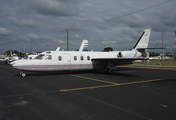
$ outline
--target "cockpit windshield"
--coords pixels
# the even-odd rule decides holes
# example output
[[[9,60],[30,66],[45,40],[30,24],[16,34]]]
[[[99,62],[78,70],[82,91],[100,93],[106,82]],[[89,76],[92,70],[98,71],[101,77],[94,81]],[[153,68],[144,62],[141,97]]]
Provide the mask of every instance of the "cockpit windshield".
[[[28,59],[28,56],[26,56],[22,59]]]
[[[44,58],[45,54],[41,54],[36,57],[34,59],[42,60]]]

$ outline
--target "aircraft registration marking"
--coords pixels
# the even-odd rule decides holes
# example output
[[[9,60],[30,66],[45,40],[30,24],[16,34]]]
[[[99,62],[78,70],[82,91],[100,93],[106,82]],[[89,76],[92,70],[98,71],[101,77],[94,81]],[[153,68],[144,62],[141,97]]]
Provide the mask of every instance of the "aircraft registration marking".
[[[95,86],[86,87],[78,88],[64,89],[60,90],[61,92],[72,91],[79,90],[92,89],[101,88],[110,87],[122,85],[129,85],[134,84],[145,83],[149,82],[160,81],[164,79],[157,79],[149,80],[139,81],[124,83],[118,83],[112,82],[101,80],[96,79],[92,78],[86,77],[75,75],[70,75],[74,77],[79,77],[80,78],[92,80],[100,82],[110,83],[110,85]]]

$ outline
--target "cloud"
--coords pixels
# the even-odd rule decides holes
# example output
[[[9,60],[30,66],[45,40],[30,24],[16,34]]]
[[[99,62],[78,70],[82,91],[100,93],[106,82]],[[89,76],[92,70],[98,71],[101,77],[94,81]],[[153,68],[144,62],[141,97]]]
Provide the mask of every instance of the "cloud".
[[[60,39],[56,41],[58,42],[56,43],[66,43],[62,40]]]
[[[81,37],[77,34],[74,36],[79,39],[81,38],[83,37]]]
[[[111,30],[109,26],[106,24],[97,24],[95,25],[98,29],[103,30]]]
[[[104,38],[104,40],[109,41],[109,38]]]
[[[75,3],[74,2],[74,1],[68,0],[70,1],[66,2],[62,0],[29,0],[30,6],[37,11],[37,13],[43,14],[45,15],[60,16],[74,16],[79,14],[78,8],[77,7]],[[76,2],[77,4],[77,1],[75,1]]]
[[[133,47],[141,35],[143,31],[147,28],[152,28],[151,41],[153,41],[148,44],[155,45],[158,39],[161,39],[161,31],[170,32],[170,36],[164,36],[164,38],[171,41],[166,43],[173,45],[174,35],[173,31],[175,31],[176,21],[176,6],[175,8],[176,1],[172,1],[162,5],[158,6],[139,12],[135,12],[158,4],[163,2],[161,0],[149,1],[151,2],[137,0],[133,1],[127,0],[121,0],[117,1],[113,0],[106,1],[108,0],[68,0],[5,0],[0,2],[0,41],[2,46],[7,46],[3,48],[0,46],[0,50],[4,51],[10,47],[14,48],[14,45],[17,49],[17,45],[20,47],[26,48],[26,51],[29,51],[29,40],[35,40],[35,42],[32,42],[34,51],[44,51],[47,49],[54,49],[58,47],[66,48],[67,32],[66,34],[65,28],[69,28],[69,48],[75,50],[75,48],[79,48],[81,43],[83,39],[89,40],[89,48],[98,51],[103,49],[107,45],[117,50],[124,50]],[[39,46],[35,44],[41,44]],[[134,13],[136,14],[129,14]]]
[[[141,28],[147,25],[147,22],[145,18],[142,18],[144,17],[138,14],[133,14],[131,15],[117,20],[116,22],[120,22],[119,23],[127,26],[131,28]]]
[[[27,27],[34,28],[38,26],[39,26],[36,22],[29,19],[25,19],[19,20],[13,17],[9,17],[8,20],[12,23],[18,26]]]
[[[151,20],[152,19],[151,25],[153,30],[159,32],[163,31],[161,30],[168,31],[174,31],[176,28],[175,29],[176,24],[175,19],[176,21],[176,15],[175,10],[171,10],[173,9],[169,10],[161,11],[155,13],[154,15],[156,16],[149,19]]]
[[[102,44],[115,44],[117,42],[115,41],[102,41]]]
[[[0,28],[0,36],[9,36],[16,35],[16,33],[14,31],[6,29],[7,28]]]
[[[117,42],[115,43],[120,44],[135,44],[135,42],[137,42],[137,40],[135,41],[133,38],[126,37],[124,38],[117,38]]]
[[[35,34],[28,34],[28,38],[31,40],[38,40],[39,37]]]

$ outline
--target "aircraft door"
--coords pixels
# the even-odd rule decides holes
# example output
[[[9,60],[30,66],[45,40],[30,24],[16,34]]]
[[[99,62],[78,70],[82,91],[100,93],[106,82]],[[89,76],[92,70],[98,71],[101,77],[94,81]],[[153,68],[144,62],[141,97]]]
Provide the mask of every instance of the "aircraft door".
[[[71,60],[70,62],[71,58],[70,60],[70,54],[64,54],[64,70],[69,70],[70,68]]]
[[[80,69],[82,69],[83,71],[84,67],[84,58],[85,60],[84,55],[81,54],[80,57]]]

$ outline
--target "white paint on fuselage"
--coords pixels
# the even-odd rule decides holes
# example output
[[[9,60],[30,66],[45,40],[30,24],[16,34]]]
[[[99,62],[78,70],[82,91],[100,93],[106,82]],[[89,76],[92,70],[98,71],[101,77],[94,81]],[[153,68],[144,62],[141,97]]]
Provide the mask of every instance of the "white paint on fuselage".
[[[151,29],[145,29],[145,30],[131,51],[122,51],[102,52],[86,52],[83,50],[87,50],[88,45],[88,41],[87,40],[83,40],[83,41],[79,50],[80,51],[59,51],[60,47],[55,51],[48,51],[44,52],[39,55],[33,60],[29,60],[21,62],[16,62],[18,63],[13,64],[13,67],[22,71],[59,71],[78,70],[84,70],[103,69],[107,69],[107,71],[110,71],[112,66],[131,64],[135,60],[145,60],[147,56],[147,49],[151,31]],[[22,76],[25,76],[25,74],[22,74],[22,72],[21,73]]]
[[[88,70],[99,69],[103,69],[107,68],[107,62],[99,61],[93,61],[91,60],[96,58],[100,59],[113,58],[117,58],[119,57],[118,54],[120,51],[105,52],[88,52],[70,51],[47,51],[49,52],[44,52],[40,54],[43,55],[44,55],[42,59],[36,59],[20,62],[13,64],[13,66],[16,70],[17,69],[25,71],[54,71],[79,70]],[[129,58],[140,57],[141,55],[137,50],[134,50],[130,51],[122,51],[122,56],[119,56],[125,58]],[[113,64],[114,67],[117,64]]]

